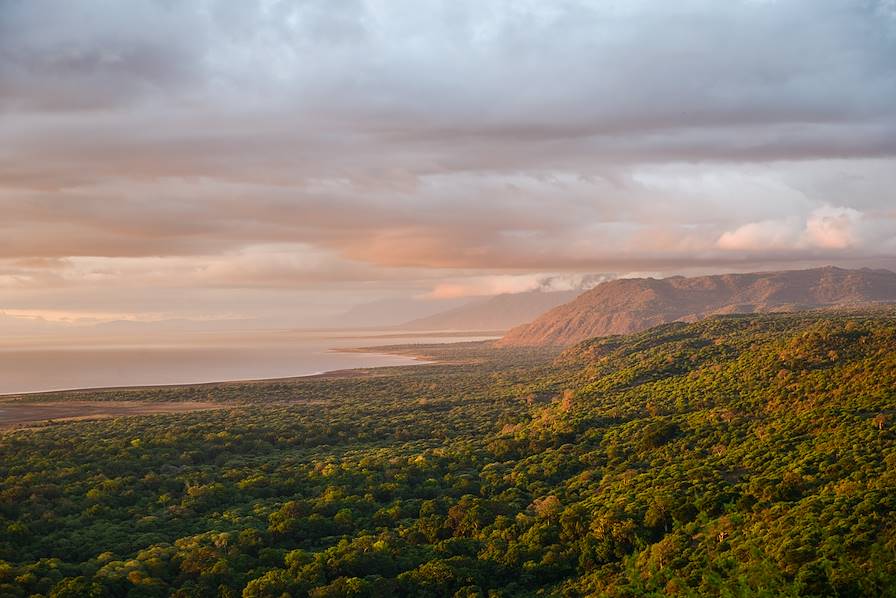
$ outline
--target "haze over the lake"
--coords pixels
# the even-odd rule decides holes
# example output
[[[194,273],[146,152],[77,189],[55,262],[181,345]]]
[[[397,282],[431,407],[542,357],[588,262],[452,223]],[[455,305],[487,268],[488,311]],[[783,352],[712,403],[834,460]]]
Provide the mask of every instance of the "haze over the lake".
[[[422,315],[428,302],[541,288],[568,290],[617,276],[715,273],[824,265],[894,267],[896,260],[896,7],[891,0],[789,0],[564,2],[198,1],[5,0],[0,12],[0,333],[27,336],[115,320],[221,322],[220,327],[334,326],[352,306],[387,299],[389,319]]]
[[[72,389],[164,385],[297,377],[351,369],[429,363],[409,355],[349,351],[353,348],[377,345],[474,341],[491,338],[486,336],[411,336],[382,333],[347,332],[326,334],[290,331],[215,331],[202,333],[175,333],[143,335],[79,336],[75,344],[70,337],[41,337],[0,341],[0,395],[7,394]]]

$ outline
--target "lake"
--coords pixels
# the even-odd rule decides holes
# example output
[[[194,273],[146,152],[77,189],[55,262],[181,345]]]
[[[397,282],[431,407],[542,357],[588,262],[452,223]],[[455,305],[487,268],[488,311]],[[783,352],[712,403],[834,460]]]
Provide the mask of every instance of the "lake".
[[[495,338],[491,336],[408,335],[376,333],[329,333],[298,331],[239,331],[178,334],[172,333],[135,336],[102,336],[83,338],[32,337],[25,339],[3,339],[0,343],[0,394],[101,387],[180,384],[302,376],[342,369],[420,364],[412,357],[373,353],[339,352],[344,349],[382,345],[457,342]]]

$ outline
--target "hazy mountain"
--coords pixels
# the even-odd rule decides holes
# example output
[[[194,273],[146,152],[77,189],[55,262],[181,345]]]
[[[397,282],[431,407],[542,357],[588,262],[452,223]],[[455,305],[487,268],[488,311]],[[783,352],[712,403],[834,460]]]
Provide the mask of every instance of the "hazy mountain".
[[[887,270],[850,270],[832,267],[818,269],[706,276],[689,278],[679,276],[664,279],[644,278],[621,279],[603,283],[582,294],[574,300],[551,310],[529,323],[516,327],[497,343],[503,346],[566,345],[593,337],[638,332],[657,325],[674,321],[694,321],[713,314],[791,311],[829,306],[847,306],[896,301],[896,274]]]
[[[464,305],[470,302],[470,298],[438,299],[419,299],[400,297],[391,297],[357,305],[340,314],[321,323],[322,326],[336,328],[353,328],[394,327],[412,319],[422,318]]]
[[[479,300],[427,317],[416,319],[401,325],[400,328],[411,330],[505,330],[526,322],[555,307],[573,299],[583,291],[577,290],[566,291],[532,291],[519,293],[503,294]]]

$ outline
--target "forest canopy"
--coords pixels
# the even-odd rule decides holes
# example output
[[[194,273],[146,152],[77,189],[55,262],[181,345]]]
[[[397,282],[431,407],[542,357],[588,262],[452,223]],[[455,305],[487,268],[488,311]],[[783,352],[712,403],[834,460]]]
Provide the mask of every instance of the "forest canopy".
[[[413,348],[443,361],[432,365],[382,369],[360,377],[95,392],[92,400],[221,401],[227,409],[55,424],[0,434],[0,596],[419,596],[656,595],[875,596],[896,595],[896,317],[892,310],[719,317],[665,325],[635,335],[595,338],[565,350],[495,348],[484,342]],[[38,400],[70,400],[65,392]]]

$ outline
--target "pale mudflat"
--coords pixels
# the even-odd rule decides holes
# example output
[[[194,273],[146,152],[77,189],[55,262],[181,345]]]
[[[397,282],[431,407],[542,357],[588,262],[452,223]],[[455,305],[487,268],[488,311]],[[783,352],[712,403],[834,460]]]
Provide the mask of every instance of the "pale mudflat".
[[[16,402],[0,402],[0,430],[22,427],[51,422],[103,419],[125,416],[148,415],[168,413],[176,413],[227,408],[231,405],[217,403],[193,401],[177,402],[111,401],[67,401],[63,402],[34,403]]]

